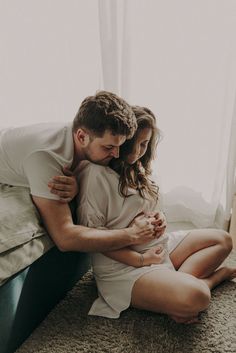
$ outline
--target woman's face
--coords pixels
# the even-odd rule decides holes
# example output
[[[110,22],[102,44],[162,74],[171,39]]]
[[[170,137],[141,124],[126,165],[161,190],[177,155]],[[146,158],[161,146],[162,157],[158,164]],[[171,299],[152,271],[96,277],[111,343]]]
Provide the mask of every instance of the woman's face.
[[[133,164],[143,156],[146,152],[148,145],[149,142],[152,136],[152,129],[150,128],[144,128],[139,131],[131,153],[127,155],[126,160],[127,163],[132,164]]]

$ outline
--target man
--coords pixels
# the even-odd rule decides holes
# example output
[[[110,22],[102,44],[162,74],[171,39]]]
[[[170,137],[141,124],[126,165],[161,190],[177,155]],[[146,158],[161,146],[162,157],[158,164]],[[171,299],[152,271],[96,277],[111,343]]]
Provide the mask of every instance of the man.
[[[136,129],[136,119],[130,106],[121,98],[111,92],[101,91],[94,95],[86,98],[83,102],[72,124],[45,123],[3,130],[0,134],[0,183],[29,187],[33,201],[40,213],[47,231],[57,246],[62,251],[104,251],[113,250],[133,244],[140,244],[150,240],[153,235],[152,226],[147,225],[141,228],[135,222],[131,228],[116,230],[99,230],[73,224],[72,216],[68,204],[61,203],[57,195],[50,193],[47,182],[55,175],[62,174],[62,170],[65,165],[75,172],[76,168],[81,161],[86,159],[102,165],[107,165],[111,159],[119,157],[119,146],[128,138],[132,137]]]

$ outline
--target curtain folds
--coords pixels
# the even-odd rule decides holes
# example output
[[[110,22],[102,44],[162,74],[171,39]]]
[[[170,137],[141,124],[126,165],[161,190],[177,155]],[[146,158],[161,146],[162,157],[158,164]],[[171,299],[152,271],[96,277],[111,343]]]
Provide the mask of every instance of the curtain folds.
[[[236,195],[236,94],[235,96],[234,106],[233,113],[231,131],[229,146],[229,150],[227,162],[227,168],[226,189],[226,208],[225,206],[226,219],[229,220],[230,218],[233,202],[234,195]]]
[[[236,158],[236,0],[96,0],[61,2],[56,0],[35,2],[24,0],[22,1],[0,1],[0,78],[0,128],[11,125],[22,125],[42,121],[71,121],[84,97],[94,93],[98,89],[106,89],[121,95],[132,104],[147,106],[156,114],[158,126],[162,131],[164,137],[158,147],[157,157],[153,164],[154,175],[160,186],[164,206],[169,222],[191,222],[197,227],[227,227],[230,218],[233,196],[236,192],[236,178],[235,174]]]
[[[104,59],[103,71],[104,83],[103,88],[119,93],[131,103],[149,107],[157,115],[159,128],[163,131],[164,138],[158,149],[157,158],[153,164],[154,174],[160,184],[164,206],[169,222],[191,222],[197,227],[227,227],[230,216],[233,196],[235,192],[236,138],[235,112],[236,86],[236,44],[234,36],[236,29],[235,17],[236,11],[236,1],[210,0],[181,0],[177,2],[173,0],[139,0],[114,1],[100,0],[101,54]]]
[[[102,80],[104,89],[119,94],[119,50],[118,27],[118,4],[116,1],[102,0],[98,0],[100,32],[101,55],[102,67]]]

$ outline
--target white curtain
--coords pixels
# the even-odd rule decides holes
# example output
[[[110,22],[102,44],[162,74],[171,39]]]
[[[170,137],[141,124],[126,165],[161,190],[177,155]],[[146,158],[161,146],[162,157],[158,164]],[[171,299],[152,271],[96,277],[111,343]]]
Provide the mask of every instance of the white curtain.
[[[117,75],[113,91],[122,94],[130,103],[149,106],[158,117],[158,125],[163,132],[164,138],[158,148],[157,160],[154,164],[154,173],[158,178],[163,193],[164,205],[169,221],[178,221],[191,222],[197,227],[226,226],[229,219],[235,185],[236,146],[235,109],[236,87],[236,43],[235,39],[236,27],[236,2],[232,0],[138,0],[114,1],[100,0],[100,8],[107,6],[109,11],[100,11],[100,26],[104,29],[104,23],[112,23],[116,50],[113,69]],[[107,58],[112,56],[107,46],[102,48],[102,57]],[[104,88],[109,89],[112,85],[104,80]],[[107,37],[111,38],[107,32]]]
[[[232,198],[235,191],[236,137],[236,4],[235,0],[77,0],[42,0],[0,1],[0,126],[19,125],[42,121],[53,121],[72,120],[83,98],[101,88],[113,91],[123,96],[131,103],[150,107],[158,117],[158,125],[163,132],[164,138],[158,148],[157,158],[154,164],[154,172],[161,187],[168,220],[192,222],[196,227],[211,226],[225,227],[230,217]]]

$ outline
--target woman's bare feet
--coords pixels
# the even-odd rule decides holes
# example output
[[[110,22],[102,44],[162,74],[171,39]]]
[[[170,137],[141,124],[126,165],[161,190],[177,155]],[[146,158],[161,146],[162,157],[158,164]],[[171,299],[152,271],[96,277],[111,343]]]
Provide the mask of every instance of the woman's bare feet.
[[[229,280],[236,278],[236,267],[230,267],[224,266],[226,267],[222,267],[215,271],[212,275],[207,278],[201,279],[203,281],[208,285],[210,289],[212,289],[224,281]]]
[[[236,267],[226,267],[227,270],[228,268],[228,278],[225,279],[227,280],[231,280],[235,278],[236,278]]]
[[[198,317],[198,316],[185,317],[181,317],[174,315],[170,315],[170,318],[174,320],[176,323],[191,324],[195,324],[200,323],[200,321]]]

